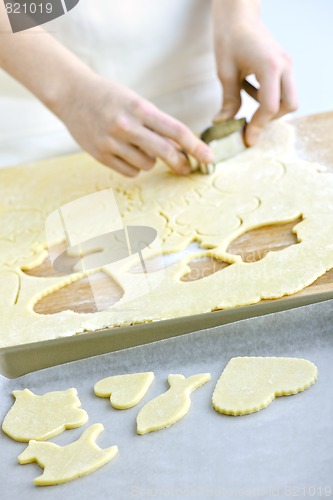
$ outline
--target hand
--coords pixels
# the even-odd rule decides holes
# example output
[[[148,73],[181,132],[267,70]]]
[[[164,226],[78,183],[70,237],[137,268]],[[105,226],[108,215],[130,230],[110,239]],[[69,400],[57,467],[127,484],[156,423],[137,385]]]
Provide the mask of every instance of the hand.
[[[75,87],[75,94],[70,96],[66,103],[62,103],[61,110],[57,113],[64,122],[73,136],[80,145],[100,162],[127,176],[135,176],[142,170],[148,170],[152,168],[157,157],[161,159],[179,174],[190,174],[190,167],[186,158],[181,152],[182,149],[199,160],[207,163],[213,160],[213,152],[201,141],[182,123],[162,112],[149,102],[125,87],[94,74],[88,76],[85,74]]]
[[[42,29],[37,27],[15,35],[11,33],[8,18],[4,4],[0,1],[0,29],[2,33],[0,48],[0,67],[24,85],[56,115],[62,120],[79,144],[101,162],[128,176],[134,176],[141,170],[148,170],[153,166],[157,157],[163,160],[178,173],[185,174],[191,172],[188,160],[181,150],[206,163],[213,161],[213,154],[209,147],[201,141],[183,124],[157,109],[155,106],[128,89],[96,74],[79,58]]]
[[[221,111],[214,120],[219,121],[231,118],[237,113],[241,104],[240,90],[242,81],[249,75],[254,73],[260,85],[258,93],[259,108],[254,114],[245,131],[245,141],[248,146],[254,145],[257,141],[261,131],[269,121],[297,109],[297,95],[292,72],[291,58],[280,46],[260,21],[258,9],[254,7],[257,2],[242,1],[236,0],[232,1],[216,1],[214,7],[215,37],[215,44],[218,72],[223,88],[223,105]]]

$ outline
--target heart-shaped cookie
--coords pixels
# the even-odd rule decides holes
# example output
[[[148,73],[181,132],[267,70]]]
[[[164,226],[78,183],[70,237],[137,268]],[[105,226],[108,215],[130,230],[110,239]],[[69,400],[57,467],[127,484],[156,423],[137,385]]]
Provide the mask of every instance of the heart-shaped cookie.
[[[154,378],[154,372],[145,372],[143,373],[138,373],[112,376],[102,379],[95,384],[94,389],[95,394],[99,397],[110,397],[110,401],[112,406],[117,409],[125,409],[133,407],[140,402],[147,392]]]
[[[275,397],[294,394],[303,391],[316,381],[318,374],[316,366],[308,360],[294,358],[272,357],[235,357],[230,360],[217,383],[212,398],[212,403],[215,410],[221,413],[231,415],[243,415],[255,412],[268,406]]]

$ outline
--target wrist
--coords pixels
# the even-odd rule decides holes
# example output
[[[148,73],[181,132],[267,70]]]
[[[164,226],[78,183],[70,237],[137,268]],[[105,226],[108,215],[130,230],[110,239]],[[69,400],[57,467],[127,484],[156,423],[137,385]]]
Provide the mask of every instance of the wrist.
[[[221,11],[222,15],[226,17],[231,16],[232,19],[236,16],[240,16],[243,14],[251,14],[256,16],[260,16],[260,0],[213,0],[213,8],[218,11]]]
[[[242,27],[256,24],[260,19],[260,0],[213,0],[213,21],[216,32],[225,33],[235,32],[235,30],[242,29]]]
[[[75,61],[75,65],[71,64],[62,68],[54,79],[49,83],[51,85],[43,86],[43,95],[39,95],[39,98],[44,104],[51,111],[59,118],[63,120],[65,119],[71,106],[77,99],[86,100],[88,96],[84,96],[84,89],[90,82],[99,77],[90,68],[79,61]]]
[[[259,0],[213,0],[213,20],[215,44],[218,57],[220,52],[223,51],[223,57],[225,58],[230,50],[234,50],[234,47],[238,40],[243,40],[244,34],[257,29],[259,22],[261,25],[260,12],[260,4]]]

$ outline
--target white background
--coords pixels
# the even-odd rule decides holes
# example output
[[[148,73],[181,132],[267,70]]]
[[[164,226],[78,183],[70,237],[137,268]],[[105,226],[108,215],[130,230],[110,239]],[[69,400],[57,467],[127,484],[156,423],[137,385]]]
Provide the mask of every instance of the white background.
[[[283,46],[292,56],[299,97],[299,106],[298,115],[303,115],[333,110],[332,90],[333,86],[333,0],[262,0],[262,17],[266,25]]]

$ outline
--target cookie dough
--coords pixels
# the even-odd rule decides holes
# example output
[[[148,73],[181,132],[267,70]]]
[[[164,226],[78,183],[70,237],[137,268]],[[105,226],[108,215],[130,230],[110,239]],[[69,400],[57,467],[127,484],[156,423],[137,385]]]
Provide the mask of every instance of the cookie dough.
[[[88,421],[88,416],[85,410],[79,408],[81,405],[76,389],[72,388],[65,391],[60,391],[50,392],[40,396],[35,394],[28,389],[12,391],[16,401],[5,417],[2,424],[2,430],[14,440],[26,442],[33,439],[40,441],[46,440],[62,432],[67,429],[79,427]]]
[[[110,401],[112,406],[117,409],[127,409],[134,406],[140,402],[147,392],[154,378],[154,372],[146,372],[144,373],[138,373],[107,377],[97,382],[94,387],[95,394],[99,397],[110,397]]]
[[[321,165],[295,158],[292,127],[282,122],[275,122],[268,127],[257,146],[217,165],[216,172],[208,176],[196,174],[180,178],[159,162],[151,171],[142,173],[136,178],[126,178],[101,165],[85,154],[50,160],[27,166],[0,170],[0,287],[1,347],[27,343],[68,336],[112,326],[119,326],[191,315],[252,304],[264,299],[273,299],[298,292],[333,267],[333,175],[325,172]],[[86,315],[68,310],[52,314],[41,315],[34,312],[34,304],[59,289],[86,276],[84,272],[75,272],[69,275],[42,277],[27,275],[24,271],[38,266],[47,256],[47,242],[52,245],[59,244],[64,236],[51,230],[46,241],[45,225],[50,214],[72,201],[109,189],[113,191],[123,226],[144,225],[157,229],[163,255],[180,252],[193,242],[198,242],[200,249],[177,260],[175,256],[153,272],[131,272],[141,262],[137,254],[100,268],[122,289],[121,299],[106,309]],[[227,251],[231,242],[248,231],[268,225],[300,220],[294,228],[298,243],[278,251],[268,253],[260,261],[245,263],[240,256]],[[202,279],[185,282],[180,279],[189,272],[188,263],[200,257],[213,257],[231,265]],[[84,234],[85,238],[108,231],[109,221],[101,202],[101,217],[97,220],[84,210],[80,210],[74,225],[76,235]],[[144,249],[141,256],[147,265],[159,250],[153,245]]]
[[[209,381],[211,377],[209,373],[205,373],[191,376],[187,378],[179,374],[169,374],[168,379],[170,387],[168,391],[153,399],[146,404],[140,411],[137,417],[137,433],[141,435],[167,427],[175,423],[185,416],[188,412],[191,404],[190,393],[202,385]]]
[[[303,359],[275,357],[235,357],[230,360],[217,383],[212,398],[212,403],[215,410],[221,413],[229,415],[243,415],[255,412],[266,407],[277,397],[295,394],[306,389],[316,381],[318,373],[316,366],[310,361]]]
[[[34,484],[40,486],[53,485],[67,482],[88,474],[99,468],[114,458],[118,451],[117,445],[107,449],[102,449],[97,446],[95,441],[104,428],[102,424],[94,424],[84,431],[79,439],[73,443],[62,447],[52,443],[42,443],[34,440],[30,441],[28,446],[24,452],[19,455],[18,460],[20,464],[25,464],[37,462],[40,467],[44,469],[43,474],[34,479]]]

